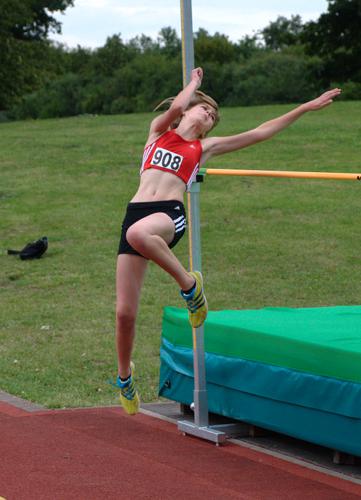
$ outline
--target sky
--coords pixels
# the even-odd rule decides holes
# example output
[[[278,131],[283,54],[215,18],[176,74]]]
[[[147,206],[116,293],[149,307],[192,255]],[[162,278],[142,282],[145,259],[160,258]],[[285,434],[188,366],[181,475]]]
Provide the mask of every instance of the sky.
[[[56,19],[62,23],[62,35],[53,34],[49,37],[70,47],[80,46],[90,48],[96,48],[104,45],[108,36],[119,34],[125,42],[138,35],[145,34],[155,40],[161,28],[169,26],[175,29],[180,37],[180,0],[74,0],[74,7],[69,7],[64,14],[55,15]],[[323,13],[327,11],[328,0],[192,0],[193,20],[193,32],[203,27],[212,35],[216,32],[227,35],[234,43],[246,35],[253,35],[281,15],[288,18],[296,14],[300,15],[303,21],[315,20]]]

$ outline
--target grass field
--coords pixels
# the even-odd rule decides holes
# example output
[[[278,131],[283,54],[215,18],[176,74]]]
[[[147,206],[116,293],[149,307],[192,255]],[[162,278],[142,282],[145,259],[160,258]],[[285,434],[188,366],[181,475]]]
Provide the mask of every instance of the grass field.
[[[125,206],[137,187],[139,164],[151,114],[116,116],[87,116],[65,119],[6,123],[0,125],[0,217],[1,239],[0,270],[0,389],[50,407],[63,407],[115,404],[116,394],[106,381],[117,373],[114,345],[114,273],[119,233]],[[361,236],[358,227],[361,187],[357,182],[208,177],[202,186],[201,205],[203,266],[210,309],[257,308],[268,306],[298,307],[361,303],[361,262],[359,254]],[[359,151],[361,102],[339,102],[320,112],[311,113],[270,141],[239,152],[216,158],[208,163],[208,167],[361,172],[361,160]],[[157,399],[162,308],[166,305],[183,306],[177,287],[165,273],[150,264],[141,303],[134,359],[138,368],[138,382],[143,402]],[[289,110],[290,106],[261,107],[224,109],[216,134],[225,135],[248,129]],[[41,260],[23,261],[6,254],[6,248],[22,248],[27,242],[45,235],[49,237],[49,250]],[[187,242],[185,237],[176,249],[176,254],[187,265]]]

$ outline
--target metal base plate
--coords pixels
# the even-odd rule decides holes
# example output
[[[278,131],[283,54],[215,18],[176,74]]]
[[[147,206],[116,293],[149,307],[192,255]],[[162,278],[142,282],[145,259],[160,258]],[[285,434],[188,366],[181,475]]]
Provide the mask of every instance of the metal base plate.
[[[208,440],[217,444],[217,445],[226,442],[227,438],[245,435],[248,435],[248,426],[244,424],[222,424],[218,425],[201,427],[192,422],[186,421],[178,421],[178,428],[182,433],[188,434]]]

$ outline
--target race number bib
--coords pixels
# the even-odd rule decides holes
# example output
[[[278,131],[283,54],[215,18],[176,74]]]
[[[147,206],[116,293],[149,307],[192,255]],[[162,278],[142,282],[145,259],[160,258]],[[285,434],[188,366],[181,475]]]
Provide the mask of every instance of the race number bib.
[[[155,166],[159,166],[163,168],[168,169],[174,172],[178,171],[181,165],[183,160],[183,156],[174,153],[165,149],[158,147],[155,151],[150,163]]]

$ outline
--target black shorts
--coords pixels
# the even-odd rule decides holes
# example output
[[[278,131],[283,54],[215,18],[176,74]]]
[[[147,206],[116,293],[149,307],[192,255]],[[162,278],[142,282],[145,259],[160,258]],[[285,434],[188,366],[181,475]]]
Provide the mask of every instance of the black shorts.
[[[126,214],[122,226],[121,237],[118,252],[118,254],[128,254],[141,255],[128,242],[126,238],[126,233],[130,226],[149,215],[160,212],[166,214],[174,221],[175,227],[175,232],[173,240],[168,246],[172,248],[176,245],[183,235],[186,227],[186,215],[183,203],[176,200],[169,200],[165,201],[143,202],[128,203]]]

